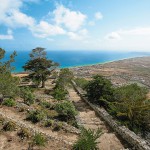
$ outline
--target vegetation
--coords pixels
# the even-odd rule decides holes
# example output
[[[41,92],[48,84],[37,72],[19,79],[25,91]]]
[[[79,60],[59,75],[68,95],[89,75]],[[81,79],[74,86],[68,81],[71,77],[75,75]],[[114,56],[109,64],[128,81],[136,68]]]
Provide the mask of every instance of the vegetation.
[[[69,84],[73,78],[73,73],[68,69],[61,69],[59,75],[59,76],[56,82],[56,85],[52,93],[52,95],[55,99],[60,100],[65,100],[68,93],[66,89],[66,86],[69,85]]]
[[[22,87],[20,90],[20,97],[24,99],[24,103],[28,105],[30,105],[34,103],[35,97],[30,88],[26,87]]]
[[[3,126],[3,130],[6,131],[14,131],[16,128],[16,124],[14,122],[10,121],[8,122]]]
[[[33,122],[34,123],[36,123],[40,121],[45,120],[43,119],[47,116],[46,115],[43,111],[37,110],[32,110],[34,111],[29,111],[28,113],[27,120],[29,120]]]
[[[50,102],[43,101],[39,103],[41,104],[40,105],[41,107],[50,109],[52,106]]]
[[[148,91],[144,87],[140,87],[136,84],[132,84],[130,85],[124,86],[116,89],[115,92],[114,97],[115,95],[115,100],[113,103],[109,103],[110,109],[110,113],[116,117],[124,124],[130,128],[132,130],[136,132],[140,131],[144,134],[147,130],[149,130],[150,116],[149,114],[150,106],[150,100],[146,100],[146,95]]]
[[[36,133],[34,136],[32,141],[33,145],[41,146],[45,146],[47,143],[47,139],[40,133]]]
[[[101,136],[102,132],[99,128],[97,131],[96,131],[89,129],[82,128],[80,137],[79,138],[75,144],[73,146],[73,150],[98,150],[97,145],[98,144],[97,139]]]
[[[0,49],[0,95],[2,95],[2,97],[6,97],[4,96],[11,97],[15,97],[18,93],[19,89],[17,85],[19,84],[19,79],[17,77],[13,77],[11,74],[11,72],[14,68],[11,65],[11,63],[15,61],[14,59],[16,55],[16,54],[15,50],[11,56],[10,54],[10,59],[7,61],[3,61],[3,59],[5,56],[5,50],[1,48]]]
[[[104,107],[115,117],[124,125],[125,125],[130,129],[137,133],[138,132],[139,134],[139,132],[144,135],[148,132],[149,132],[150,116],[149,109],[150,111],[150,100],[147,100],[146,95],[148,91],[146,88],[138,86],[137,84],[133,84],[120,87],[116,88],[113,88],[111,82],[108,80],[98,75],[93,77],[93,80],[89,81],[89,82],[86,86],[87,97],[90,102],[98,104]]]
[[[45,82],[47,79],[47,78],[51,73],[58,65],[58,63],[54,63],[53,61],[47,59],[46,57],[46,53],[44,48],[38,47],[34,49],[33,49],[31,53],[30,54],[30,59],[23,67],[25,71],[30,71],[29,78],[33,80],[32,81],[36,83],[36,84],[38,87],[41,82],[43,88],[44,86],[45,88]]]
[[[17,133],[18,135],[22,140],[27,138],[27,139],[31,136],[29,130],[25,128],[21,128],[21,130]]]
[[[44,124],[45,127],[49,127],[53,126],[54,122],[53,120],[49,119],[45,121]]]
[[[65,100],[68,93],[66,89],[62,87],[58,86],[56,86],[53,91],[53,92],[52,96],[57,100]]]
[[[12,99],[11,98],[9,99],[4,100],[4,102],[2,104],[9,107],[12,107],[16,105],[16,102]]]
[[[77,112],[73,104],[72,103],[68,101],[64,101],[64,102],[56,104],[55,109],[62,117],[62,118],[67,119],[65,120],[73,119],[77,113]]]
[[[93,77],[93,80],[89,81],[89,83],[87,84],[85,88],[87,93],[87,95],[86,95],[89,101],[93,103],[99,104],[101,106],[106,106],[107,103],[104,101],[111,101],[109,102],[113,101],[113,90],[111,82],[107,79],[106,79],[103,77],[99,75],[97,75]]]
[[[69,84],[74,77],[73,74],[73,72],[72,72],[67,68],[63,69],[61,69],[59,75],[58,82],[57,80],[57,85],[64,86]]]
[[[60,131],[58,130],[62,129],[62,123],[61,122],[57,122],[53,124],[53,130],[56,131]]]
[[[77,86],[82,87],[80,88],[85,89],[86,85],[87,87],[88,81],[86,79],[82,78],[75,78],[74,81],[76,82]]]

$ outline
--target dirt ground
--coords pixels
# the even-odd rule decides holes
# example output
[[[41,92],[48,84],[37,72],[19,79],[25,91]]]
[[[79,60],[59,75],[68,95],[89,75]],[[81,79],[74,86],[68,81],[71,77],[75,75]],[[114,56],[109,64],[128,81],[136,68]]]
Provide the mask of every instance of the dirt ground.
[[[70,97],[70,99],[74,104],[79,112],[78,117],[77,117],[80,124],[81,125],[88,129],[91,129],[95,130],[99,128],[101,129],[103,134],[101,136],[98,140],[99,143],[98,146],[100,149],[101,150],[120,150],[125,148],[124,146],[118,138],[113,131],[111,131],[101,118],[98,117],[93,110],[91,110],[89,106],[84,102],[81,99],[74,90],[74,89],[69,88],[71,89],[68,89]]]

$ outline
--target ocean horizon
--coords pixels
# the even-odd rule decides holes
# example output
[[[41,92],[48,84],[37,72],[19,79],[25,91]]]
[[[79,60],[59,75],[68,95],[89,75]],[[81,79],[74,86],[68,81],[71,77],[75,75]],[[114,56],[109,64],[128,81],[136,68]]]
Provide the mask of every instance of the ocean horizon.
[[[68,68],[75,67],[92,65],[105,63],[119,60],[131,58],[137,57],[150,56],[150,52],[125,52],[103,51],[66,51],[62,50],[64,51],[47,51],[47,58],[52,60],[60,64],[59,68]],[[15,73],[22,72],[24,71],[22,67],[30,58],[29,55],[30,51],[17,51],[17,55],[15,58],[15,62],[11,65],[15,67],[15,70],[12,71]],[[4,61],[9,59],[9,57],[12,52],[12,51],[6,52],[6,53]]]

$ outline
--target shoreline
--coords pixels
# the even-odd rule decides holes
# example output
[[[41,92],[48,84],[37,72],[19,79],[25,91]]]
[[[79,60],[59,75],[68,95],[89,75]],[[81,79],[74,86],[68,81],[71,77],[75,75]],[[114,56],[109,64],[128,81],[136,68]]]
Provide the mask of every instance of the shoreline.
[[[71,69],[75,69],[87,67],[97,66],[106,64],[120,61],[131,59],[142,58],[146,57],[150,57],[150,56],[141,56],[137,57],[130,57],[121,59],[108,61],[104,62],[101,62],[93,64],[80,65],[78,66],[69,67],[57,68],[60,69],[68,68]],[[12,72],[13,75],[19,75],[20,74],[25,75],[29,74],[29,72],[23,71],[19,72]]]

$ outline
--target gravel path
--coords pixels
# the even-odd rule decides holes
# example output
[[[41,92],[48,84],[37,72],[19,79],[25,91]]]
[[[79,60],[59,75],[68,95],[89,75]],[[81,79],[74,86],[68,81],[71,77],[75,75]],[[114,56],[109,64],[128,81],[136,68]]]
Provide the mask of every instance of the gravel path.
[[[101,150],[119,150],[124,149],[124,147],[120,141],[115,134],[116,133],[110,132],[110,131],[105,124],[103,120],[102,120],[97,116],[93,110],[91,110],[89,106],[83,101],[81,99],[74,90],[75,89],[68,89],[69,94],[70,98],[70,99],[74,104],[79,112],[77,119],[78,119],[79,124],[83,126],[88,129],[92,129],[97,130],[95,129],[101,128],[103,132],[102,136],[98,139],[98,142],[101,142],[98,145],[98,146],[100,149]]]

